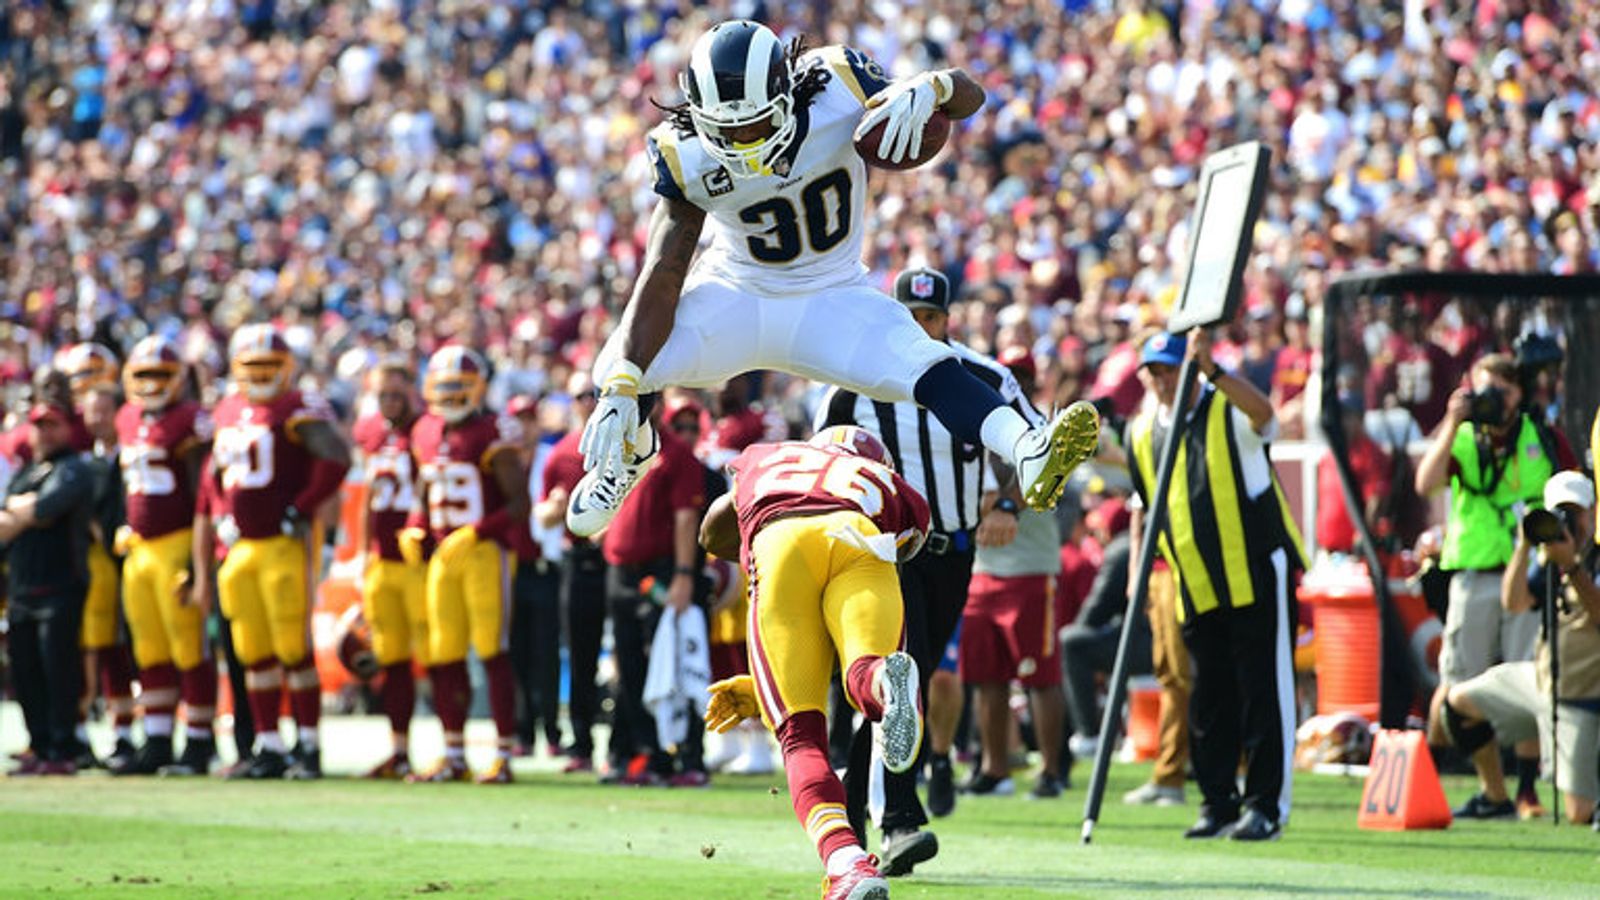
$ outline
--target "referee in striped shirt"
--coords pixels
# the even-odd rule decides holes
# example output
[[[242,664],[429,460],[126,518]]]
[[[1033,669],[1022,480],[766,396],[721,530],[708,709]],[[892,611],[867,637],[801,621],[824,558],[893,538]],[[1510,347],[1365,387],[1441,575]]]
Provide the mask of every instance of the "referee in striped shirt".
[[[891,455],[896,470],[927,499],[931,514],[931,531],[920,553],[900,569],[907,647],[920,668],[922,697],[929,698],[929,682],[962,617],[972,571],[986,461],[984,448],[965,443],[945,429],[932,413],[912,402],[885,403],[834,386],[825,396],[815,423],[817,430],[838,424],[858,425],[878,435]],[[885,835],[880,854],[884,875],[909,875],[913,866],[932,858],[938,849],[935,834],[920,829],[929,822],[916,791],[917,765],[899,776],[873,765],[870,804]],[[1002,398],[1031,420],[1037,418],[1013,375],[1001,364],[947,338],[950,281],[941,273],[928,267],[905,270],[896,279],[894,293],[931,337],[949,344],[967,368],[999,392]],[[990,529],[1008,537],[1016,534],[1017,503],[1005,496],[987,514],[1000,518]],[[857,734],[849,781],[856,782],[860,767],[856,763],[864,747],[863,732]]]

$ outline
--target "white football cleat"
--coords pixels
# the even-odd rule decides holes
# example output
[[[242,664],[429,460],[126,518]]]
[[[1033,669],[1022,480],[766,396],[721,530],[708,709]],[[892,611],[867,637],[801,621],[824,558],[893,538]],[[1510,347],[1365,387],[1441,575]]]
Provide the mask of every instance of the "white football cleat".
[[[896,652],[884,658],[875,676],[874,686],[884,710],[882,720],[874,724],[874,736],[878,742],[884,764],[889,771],[897,774],[910,770],[918,757],[923,735],[923,719],[920,704],[920,682],[918,666],[913,658],[905,652]]]
[[[628,495],[658,454],[660,447],[659,438],[651,427],[649,452],[623,465],[620,472],[611,466],[601,465],[585,473],[570,497],[565,519],[568,530],[578,537],[590,537],[605,528],[612,520]]]
[[[1068,477],[1077,466],[1094,455],[1099,442],[1100,420],[1098,412],[1092,404],[1080,399],[1055,416],[1049,424],[1031,429],[1017,442],[1013,460],[1024,499],[1030,508],[1040,512],[1053,510],[1063,493]]]

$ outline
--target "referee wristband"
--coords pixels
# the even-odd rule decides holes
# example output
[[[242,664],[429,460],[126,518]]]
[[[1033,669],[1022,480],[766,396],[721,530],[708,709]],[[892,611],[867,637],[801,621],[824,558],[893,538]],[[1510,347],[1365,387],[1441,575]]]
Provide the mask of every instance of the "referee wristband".
[[[993,509],[1010,514],[1014,516],[1019,513],[1019,507],[1015,500],[1009,497],[1001,497],[994,503]]]
[[[690,566],[677,566],[674,570],[674,575],[694,576],[695,572],[694,568]]]

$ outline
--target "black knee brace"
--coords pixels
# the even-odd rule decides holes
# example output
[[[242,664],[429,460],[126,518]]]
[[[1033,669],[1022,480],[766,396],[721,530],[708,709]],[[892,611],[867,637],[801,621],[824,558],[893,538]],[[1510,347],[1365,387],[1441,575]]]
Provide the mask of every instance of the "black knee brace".
[[[1455,746],[1464,754],[1470,756],[1485,745],[1495,740],[1495,733],[1493,727],[1486,720],[1469,725],[1467,719],[1446,700],[1442,705],[1445,728]]]

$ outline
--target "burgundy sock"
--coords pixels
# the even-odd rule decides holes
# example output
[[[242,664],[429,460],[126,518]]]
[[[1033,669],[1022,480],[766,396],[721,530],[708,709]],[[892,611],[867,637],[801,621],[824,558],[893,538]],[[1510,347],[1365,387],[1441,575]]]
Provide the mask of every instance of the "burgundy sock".
[[[516,738],[516,720],[515,681],[509,658],[506,654],[500,654],[484,662],[491,712],[499,737],[503,740]]]
[[[845,686],[847,694],[860,711],[871,721],[881,721],[884,711],[882,705],[876,695],[873,683],[878,666],[882,664],[883,657],[874,655],[863,655],[852,662],[846,674]]]
[[[180,692],[185,708],[186,721],[189,726],[201,728],[210,728],[214,716],[217,699],[218,682],[216,666],[204,659],[198,666],[179,672]]]
[[[299,728],[304,729],[317,727],[320,719],[320,682],[313,664],[309,658],[294,666],[286,668],[286,682],[288,687],[291,711]]]
[[[826,719],[820,711],[805,711],[790,716],[777,730],[795,814],[816,846],[824,863],[836,849],[858,845],[847,818],[845,789],[829,764]]]
[[[385,667],[382,707],[390,723],[392,733],[402,735],[408,734],[416,697],[416,688],[411,661],[405,660]]]
[[[113,724],[118,727],[132,724],[132,661],[130,649],[120,644],[96,650],[101,684],[101,692],[112,712]]]
[[[273,679],[271,687],[247,687],[248,703],[257,733],[270,732],[276,735],[281,712],[282,698],[282,684],[281,677]],[[277,675],[277,661],[268,660],[247,667],[249,672],[271,675]]]
[[[460,733],[464,729],[470,698],[470,685],[464,660],[432,666],[429,670],[434,692],[434,704],[443,729],[447,733]]]

